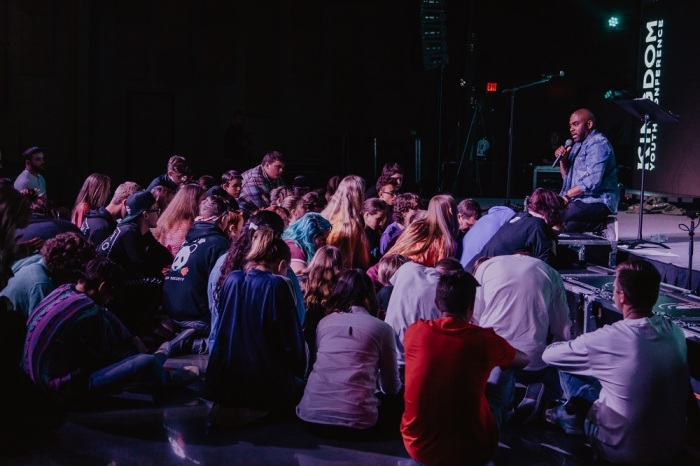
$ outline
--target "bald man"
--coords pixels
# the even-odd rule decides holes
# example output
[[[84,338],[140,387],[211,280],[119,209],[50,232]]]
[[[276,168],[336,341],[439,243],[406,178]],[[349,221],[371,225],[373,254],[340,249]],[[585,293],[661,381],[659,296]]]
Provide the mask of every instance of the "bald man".
[[[560,171],[564,180],[561,195],[567,205],[564,221],[566,231],[602,231],[605,227],[607,217],[617,213],[619,194],[616,160],[612,146],[606,137],[596,130],[596,119],[592,112],[584,107],[572,113],[569,122],[569,129],[573,145],[568,147],[561,146],[555,150],[555,156],[560,157]]]

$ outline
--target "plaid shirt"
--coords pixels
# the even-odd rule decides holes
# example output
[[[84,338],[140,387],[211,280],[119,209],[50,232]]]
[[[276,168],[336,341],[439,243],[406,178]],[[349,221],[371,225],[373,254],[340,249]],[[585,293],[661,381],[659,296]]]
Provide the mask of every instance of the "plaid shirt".
[[[284,186],[284,183],[280,176],[276,181],[269,178],[263,169],[262,165],[259,165],[246,171],[242,174],[243,180],[241,195],[238,200],[240,208],[245,212],[252,213],[259,209],[270,206],[269,196],[264,195],[269,194],[273,189],[280,186]]]

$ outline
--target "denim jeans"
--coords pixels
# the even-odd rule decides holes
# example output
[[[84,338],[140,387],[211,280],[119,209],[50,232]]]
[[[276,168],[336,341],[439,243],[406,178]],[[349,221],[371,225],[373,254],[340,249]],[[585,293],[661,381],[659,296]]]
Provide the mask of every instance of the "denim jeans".
[[[601,389],[601,384],[596,378],[589,376],[572,375],[572,374],[560,371],[559,374],[560,383],[563,391],[563,395],[566,400],[570,400],[573,398],[581,398],[587,401],[591,404],[596,401],[599,397]]]
[[[502,431],[502,427],[512,414],[512,408],[514,400],[515,378],[513,369],[502,369],[496,366],[492,371],[488,379],[485,391],[486,398],[497,425],[499,433]]]
[[[140,382],[157,387],[164,386],[167,381],[167,375],[163,367],[166,358],[164,354],[160,353],[154,354],[139,354],[131,356],[123,360],[94,372],[90,375],[89,382],[89,391],[96,394],[107,394],[119,392],[126,386],[135,382]]]

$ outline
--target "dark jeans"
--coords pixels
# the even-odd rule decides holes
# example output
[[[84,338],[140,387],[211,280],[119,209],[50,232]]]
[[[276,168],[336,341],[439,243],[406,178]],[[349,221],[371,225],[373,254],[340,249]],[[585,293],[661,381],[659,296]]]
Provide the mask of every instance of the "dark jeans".
[[[146,384],[153,387],[163,387],[167,382],[167,375],[163,367],[166,358],[164,354],[160,353],[154,354],[137,354],[104,368],[98,370],[90,374],[88,390],[93,394],[106,395],[119,392],[128,385],[136,382]]]
[[[600,230],[604,227],[605,222],[608,216],[612,215],[612,211],[603,202],[588,203],[575,199],[567,203],[564,221],[566,231],[581,232],[588,232]]]

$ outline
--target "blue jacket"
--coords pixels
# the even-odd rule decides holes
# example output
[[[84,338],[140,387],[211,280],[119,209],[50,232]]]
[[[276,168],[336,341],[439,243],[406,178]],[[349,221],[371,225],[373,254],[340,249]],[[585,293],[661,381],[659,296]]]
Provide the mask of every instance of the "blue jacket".
[[[219,303],[220,318],[219,327],[208,363],[205,390],[207,398],[227,406],[267,408],[271,409],[295,406],[301,398],[303,387],[301,380],[306,370],[307,352],[289,281],[285,278],[271,273],[254,269],[249,272],[235,271],[229,274],[222,285]]]

